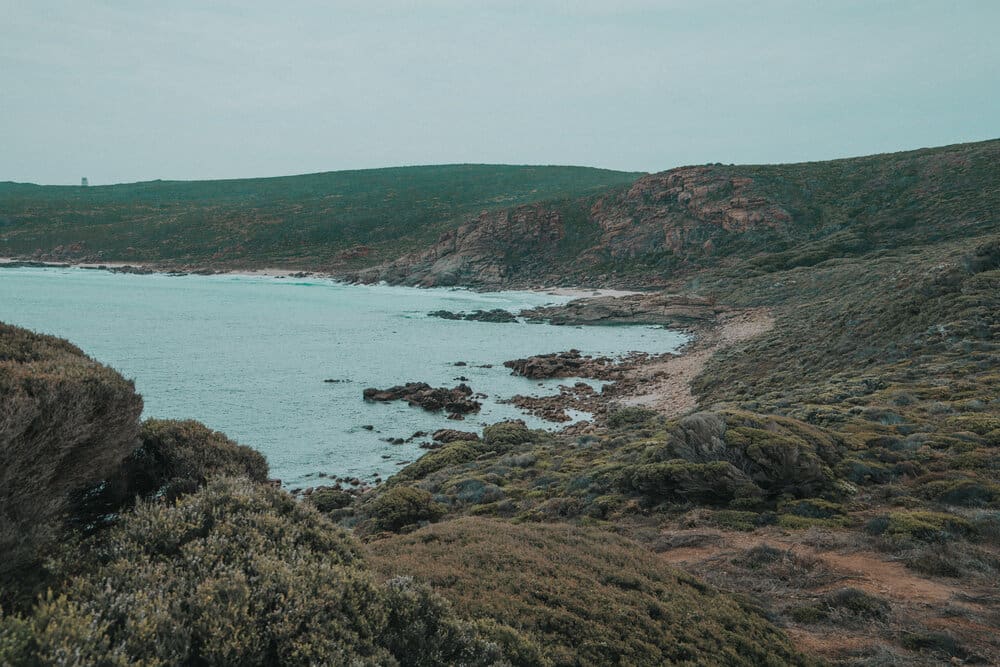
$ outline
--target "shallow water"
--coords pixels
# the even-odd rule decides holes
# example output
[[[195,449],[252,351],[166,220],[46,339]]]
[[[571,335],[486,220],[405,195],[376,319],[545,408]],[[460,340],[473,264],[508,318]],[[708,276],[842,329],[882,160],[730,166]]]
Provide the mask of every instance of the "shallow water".
[[[654,327],[572,327],[451,321],[426,316],[429,311],[503,308],[514,311],[542,304],[566,302],[570,298],[531,292],[477,293],[465,290],[430,290],[385,286],[350,286],[319,279],[283,279],[230,275],[207,276],[125,275],[83,269],[25,268],[0,270],[0,321],[67,338],[91,355],[131,378],[144,398],[146,417],[194,418],[266,454],[273,474],[290,486],[315,485],[317,472],[363,477],[386,476],[423,453],[416,442],[393,446],[381,438],[403,438],[444,427],[478,431],[483,424],[519,417],[535,427],[557,427],[495,401],[516,394],[548,395],[572,380],[537,381],[511,376],[503,360],[576,348],[587,354],[619,355],[631,351],[661,353],[676,350],[685,340],[683,334]],[[372,404],[362,401],[362,389],[419,381],[451,388],[463,375],[474,390],[488,395],[481,413],[456,422],[402,403]]]

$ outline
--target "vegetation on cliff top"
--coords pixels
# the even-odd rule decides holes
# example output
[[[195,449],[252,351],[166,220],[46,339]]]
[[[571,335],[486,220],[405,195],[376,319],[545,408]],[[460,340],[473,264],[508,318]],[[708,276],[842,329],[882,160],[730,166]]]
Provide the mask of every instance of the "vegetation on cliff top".
[[[552,198],[575,197],[632,182],[638,174],[579,167],[477,165],[447,165],[334,172],[274,178],[188,182],[163,181],[107,186],[77,187],[0,183],[0,256],[21,255],[57,260],[169,262],[218,267],[296,266],[308,269],[368,265],[429,244],[466,217],[491,210]]]

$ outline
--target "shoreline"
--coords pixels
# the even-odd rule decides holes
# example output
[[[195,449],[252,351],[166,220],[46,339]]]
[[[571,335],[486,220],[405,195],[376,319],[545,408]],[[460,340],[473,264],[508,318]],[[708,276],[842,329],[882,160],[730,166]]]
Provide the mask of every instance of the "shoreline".
[[[162,275],[226,275],[246,277],[267,277],[271,278],[310,277],[350,284],[381,284],[377,283],[350,283],[333,273],[295,268],[267,267],[251,269],[206,267],[200,266],[171,266],[158,263],[146,263],[117,261],[97,262],[64,262],[7,257],[0,257],[0,270],[12,264],[17,268],[76,268],[88,270],[102,270],[117,273],[157,274]],[[495,292],[524,291],[578,299],[606,297],[617,298],[648,293],[638,290],[626,290],[613,288],[548,286],[516,287],[490,287],[454,286],[460,289],[481,292]],[[434,289],[415,285],[399,285],[423,289]],[[453,287],[437,289],[455,289]]]

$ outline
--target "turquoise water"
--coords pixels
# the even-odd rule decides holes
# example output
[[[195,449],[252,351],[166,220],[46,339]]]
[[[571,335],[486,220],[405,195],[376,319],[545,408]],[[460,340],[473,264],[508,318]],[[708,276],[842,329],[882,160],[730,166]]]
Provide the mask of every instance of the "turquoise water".
[[[503,360],[576,348],[588,354],[618,355],[630,351],[671,352],[685,341],[683,334],[652,327],[572,327],[451,321],[426,316],[430,310],[520,309],[569,299],[533,292],[476,293],[464,290],[428,290],[387,286],[350,286],[319,279],[284,279],[231,275],[208,276],[124,275],[82,269],[26,268],[0,270],[0,321],[67,338],[95,358],[133,379],[145,402],[145,417],[194,418],[267,455],[273,474],[291,487],[314,484],[318,473],[367,477],[390,474],[423,453],[416,442],[393,446],[381,438],[407,438],[415,432],[447,427],[474,430],[501,419],[522,418],[534,427],[555,427],[496,401],[517,394],[552,394],[567,380],[537,381],[511,376]],[[455,386],[462,375],[475,391],[487,394],[482,412],[458,422],[399,403],[371,404],[362,401],[362,389],[422,380],[434,386]]]

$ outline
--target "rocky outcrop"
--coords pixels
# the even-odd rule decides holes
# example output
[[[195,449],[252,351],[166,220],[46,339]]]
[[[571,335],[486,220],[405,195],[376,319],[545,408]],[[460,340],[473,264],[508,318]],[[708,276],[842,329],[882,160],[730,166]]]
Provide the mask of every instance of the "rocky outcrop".
[[[572,278],[583,275],[602,284],[657,284],[656,271],[617,277],[601,273],[601,267],[640,262],[659,264],[666,262],[672,270],[713,257],[726,238],[756,232],[776,234],[793,221],[790,213],[756,187],[754,178],[733,174],[734,170],[720,165],[681,168],[639,178],[630,188],[617,188],[598,196],[573,201],[527,205],[501,211],[485,212],[441,236],[432,247],[347,276],[361,282],[386,282],[430,286],[453,285],[518,286],[580,282]]]
[[[453,230],[447,231],[428,249],[401,257],[391,262],[358,272],[352,276],[357,281],[366,283],[382,281],[421,286],[447,286],[461,284],[504,284],[512,281],[515,267],[508,261],[508,257],[517,256],[538,264],[544,264],[545,259],[564,237],[565,233],[561,212],[543,205],[526,205],[511,209],[480,213],[477,217]]]
[[[439,429],[433,433],[432,438],[435,442],[446,444],[458,441],[478,441],[480,438],[478,434],[472,432],[468,432],[451,429]]]
[[[600,357],[596,358],[582,355],[579,350],[574,349],[564,352],[536,355],[526,358],[511,360],[504,362],[505,367],[512,369],[512,374],[534,379],[541,379],[575,377],[588,377],[599,378],[607,375],[607,371],[614,366],[614,361],[607,357]]]
[[[575,300],[564,305],[534,308],[520,313],[529,321],[540,321],[563,325],[600,324],[629,324],[660,325],[682,328],[709,323],[727,309],[707,299],[693,296],[653,293],[629,295],[622,297],[600,297]]]
[[[409,405],[419,407],[430,412],[446,411],[450,418],[460,418],[462,415],[479,412],[482,404],[473,399],[473,390],[467,385],[463,383],[451,389],[443,388],[435,388],[424,382],[412,382],[382,390],[374,388],[368,388],[363,391],[364,400],[374,402],[406,401]]]

